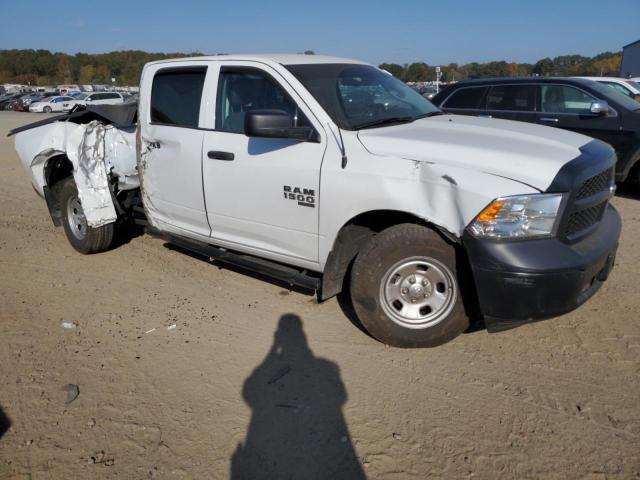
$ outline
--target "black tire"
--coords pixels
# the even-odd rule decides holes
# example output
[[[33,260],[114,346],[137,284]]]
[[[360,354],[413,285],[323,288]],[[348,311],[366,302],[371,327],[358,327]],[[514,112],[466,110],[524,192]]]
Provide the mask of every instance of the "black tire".
[[[62,221],[66,236],[73,248],[79,252],[85,254],[89,254],[101,252],[109,249],[113,240],[115,227],[114,223],[107,224],[99,227],[92,227],[87,225],[83,210],[78,197],[78,192],[73,178],[69,177],[57,183],[54,187],[54,191],[58,200],[62,214]]]
[[[52,111],[51,107],[49,106],[45,106],[43,109],[44,113],[51,113]]]
[[[352,302],[356,313],[363,325],[372,336],[388,345],[405,348],[420,347],[434,347],[448,342],[466,330],[469,325],[457,276],[456,253],[454,248],[435,232],[423,226],[412,224],[401,224],[389,228],[374,236],[357,256],[353,265],[350,285]]]

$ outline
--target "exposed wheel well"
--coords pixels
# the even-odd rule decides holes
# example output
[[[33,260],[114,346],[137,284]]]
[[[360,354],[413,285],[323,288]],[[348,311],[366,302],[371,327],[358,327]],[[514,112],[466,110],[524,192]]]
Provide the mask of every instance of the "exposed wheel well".
[[[44,167],[44,177],[45,185],[43,189],[47,205],[53,222],[56,227],[61,225],[62,212],[56,190],[53,186],[73,174],[73,165],[66,155],[60,154],[48,159]]]
[[[319,296],[319,300],[325,300],[334,296],[342,291],[348,270],[358,253],[371,237],[385,229],[398,224],[409,223],[422,225],[435,231],[451,243],[458,243],[458,239],[454,236],[435,225],[416,216],[405,212],[389,210],[377,210],[363,213],[351,219],[340,229],[326,263],[323,274],[322,285]]]

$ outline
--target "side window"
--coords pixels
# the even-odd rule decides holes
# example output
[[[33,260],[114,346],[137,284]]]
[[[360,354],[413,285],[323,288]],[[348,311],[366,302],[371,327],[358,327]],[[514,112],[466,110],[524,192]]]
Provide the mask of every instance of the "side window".
[[[622,94],[629,97],[633,97],[633,96],[632,92],[623,86],[617,83],[613,82],[600,82],[603,83],[609,87]]]
[[[470,87],[468,88],[461,88],[457,90],[448,98],[442,108],[474,109],[478,109],[483,108],[483,99],[489,87]]]
[[[542,112],[557,113],[582,114],[590,114],[591,105],[595,100],[594,98],[582,91],[576,88],[564,85],[541,85],[542,108]]]
[[[215,126],[216,130],[237,133],[244,133],[244,119],[246,112],[254,110],[272,109],[283,110],[290,114],[294,120],[294,126],[310,126],[309,121],[281,86],[265,73],[259,70],[250,68],[223,68],[220,73],[217,96]]]
[[[203,86],[206,74],[206,67],[187,67],[178,69],[161,70],[154,76],[151,95],[151,122],[186,127],[198,127],[200,108]]]
[[[513,111],[535,111],[535,86],[531,85],[498,85],[492,87],[487,97],[486,106],[487,110],[494,110],[498,111],[502,110]]]

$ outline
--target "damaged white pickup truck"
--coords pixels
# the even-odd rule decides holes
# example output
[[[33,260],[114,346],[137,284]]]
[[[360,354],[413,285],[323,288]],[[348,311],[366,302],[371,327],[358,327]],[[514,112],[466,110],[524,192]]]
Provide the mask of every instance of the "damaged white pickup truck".
[[[469,319],[480,315],[491,332],[529,321],[556,316],[578,307],[595,293],[612,269],[621,228],[620,217],[609,201],[614,192],[615,151],[602,142],[563,130],[507,121],[445,114],[390,74],[364,63],[332,57],[285,55],[203,57],[147,63],[142,74],[139,105],[91,107],[14,130],[16,148],[37,192],[45,198],[55,225],[62,225],[74,249],[87,254],[109,249],[115,230],[127,222],[136,222],[178,246],[217,261],[230,263],[317,292],[320,301],[347,290],[361,323],[378,340],[400,347],[436,346],[468,329]]]

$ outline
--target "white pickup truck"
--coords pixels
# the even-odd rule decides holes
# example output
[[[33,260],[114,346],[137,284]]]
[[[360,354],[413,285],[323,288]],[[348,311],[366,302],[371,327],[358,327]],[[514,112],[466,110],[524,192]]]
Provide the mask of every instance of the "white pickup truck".
[[[609,201],[614,192],[615,152],[605,143],[571,132],[523,123],[445,114],[399,80],[372,65],[340,58],[304,55],[226,55],[151,62],[143,68],[139,105],[94,107],[15,129],[15,147],[37,192],[45,198],[55,225],[62,225],[72,246],[83,254],[109,249],[115,232],[124,222],[138,222],[175,245],[214,260],[230,263],[316,292],[320,301],[348,291],[358,317],[366,329],[381,342],[401,347],[436,346],[452,339],[469,327],[470,319],[483,318],[489,332],[505,329],[528,321],[560,315],[581,305],[596,292],[613,267],[621,226],[620,217]]]

